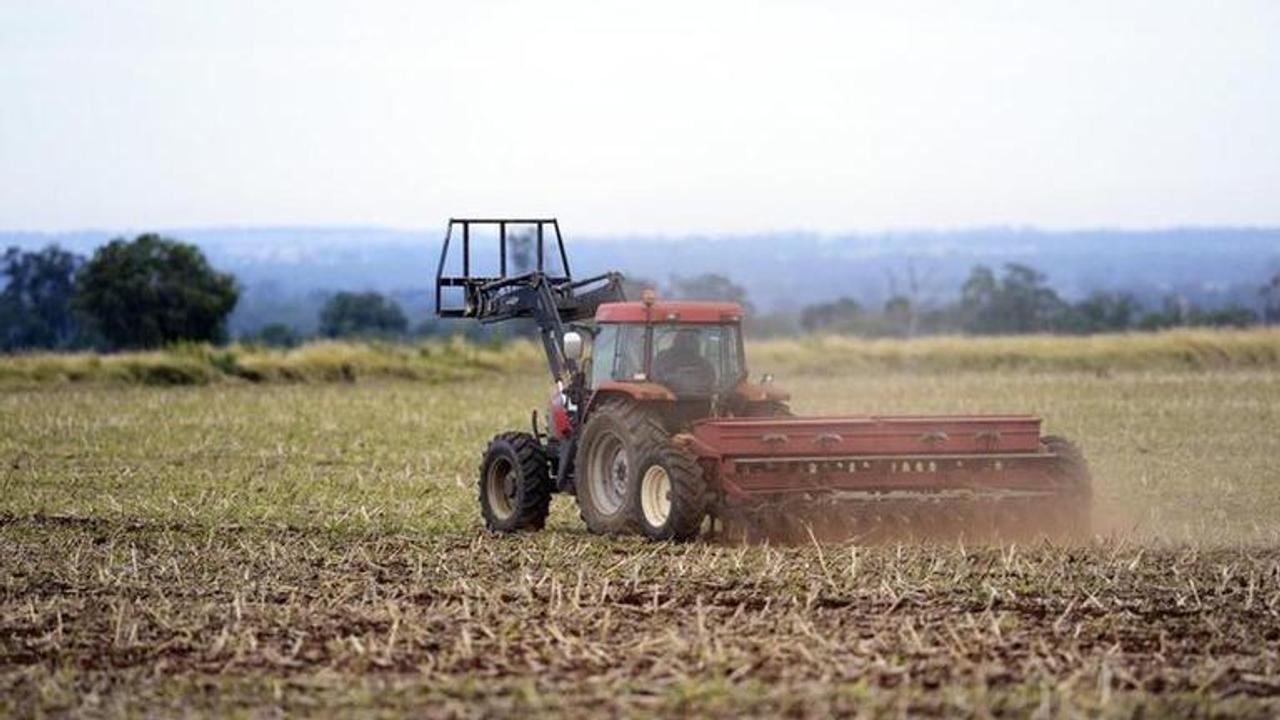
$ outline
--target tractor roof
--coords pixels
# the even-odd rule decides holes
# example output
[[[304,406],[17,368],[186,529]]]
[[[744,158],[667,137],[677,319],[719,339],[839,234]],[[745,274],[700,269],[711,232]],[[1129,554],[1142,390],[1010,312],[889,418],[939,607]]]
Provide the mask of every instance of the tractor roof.
[[[655,301],[648,308],[644,302],[618,302],[600,304],[594,317],[598,322],[613,323],[673,322],[716,324],[741,321],[744,309],[738,303],[728,302],[684,301]]]

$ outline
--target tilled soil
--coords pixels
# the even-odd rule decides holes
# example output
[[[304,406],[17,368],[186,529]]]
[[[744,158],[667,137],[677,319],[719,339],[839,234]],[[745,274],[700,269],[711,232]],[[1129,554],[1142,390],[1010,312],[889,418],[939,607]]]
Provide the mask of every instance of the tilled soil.
[[[1077,546],[960,544],[953,539],[846,538],[784,547],[704,541],[675,546],[588,536],[570,499],[557,497],[545,532],[514,537],[493,537],[480,530],[476,466],[490,436],[526,426],[549,392],[540,373],[438,385],[402,382],[310,385],[220,385],[201,388],[53,388],[0,394],[0,717],[41,715],[646,716],[1280,716],[1280,495],[1276,494],[1280,378],[1273,373],[851,373],[788,378],[797,412],[806,414],[1036,412],[1046,417],[1045,431],[1079,441],[1093,471],[1097,539]]]
[[[506,539],[476,532],[435,535],[389,534],[9,515],[0,526],[0,714],[168,714],[198,712],[474,715],[560,713],[574,715],[937,715],[1070,713],[1275,716],[1280,710],[1280,547],[1220,549],[1103,541],[1082,546],[966,547],[956,543],[862,546],[851,544],[731,547],[709,543],[658,546],[561,530]]]

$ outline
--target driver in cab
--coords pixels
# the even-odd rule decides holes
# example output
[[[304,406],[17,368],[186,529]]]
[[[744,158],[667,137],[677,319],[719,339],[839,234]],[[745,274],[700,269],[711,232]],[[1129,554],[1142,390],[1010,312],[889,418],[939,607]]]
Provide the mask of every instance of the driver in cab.
[[[715,383],[716,373],[714,366],[700,353],[700,332],[695,329],[681,329],[676,334],[670,347],[659,352],[653,360],[653,374],[655,379],[678,394],[686,393],[709,392]]]

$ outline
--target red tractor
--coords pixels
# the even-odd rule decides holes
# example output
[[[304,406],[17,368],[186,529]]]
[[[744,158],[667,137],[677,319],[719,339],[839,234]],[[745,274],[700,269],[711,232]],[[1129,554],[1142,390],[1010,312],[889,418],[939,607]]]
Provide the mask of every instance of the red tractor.
[[[648,290],[639,301],[626,301],[618,272],[574,281],[555,219],[452,219],[444,241],[437,276],[436,305],[439,316],[493,323],[523,319],[536,325],[555,385],[544,426],[535,410],[529,430],[500,433],[489,443],[480,468],[479,499],[487,528],[504,532],[543,528],[553,492],[575,495],[586,526],[595,533],[639,533],[656,540],[685,540],[699,535],[708,517],[749,533],[771,534],[799,517],[808,529],[833,525],[846,529],[903,517],[915,528],[934,510],[927,528],[974,527],[980,517],[1014,531],[1076,535],[1088,532],[1091,483],[1084,459],[1069,441],[1040,434],[1041,419],[1028,415],[794,417],[788,407],[789,396],[766,377],[759,382],[749,380],[741,328],[744,310],[736,303],[659,300]],[[498,260],[485,272],[473,272],[472,235],[479,227],[498,236]],[[524,263],[510,261],[516,248],[524,254]],[[445,268],[460,255],[461,271]],[[530,265],[509,273],[512,264]]]

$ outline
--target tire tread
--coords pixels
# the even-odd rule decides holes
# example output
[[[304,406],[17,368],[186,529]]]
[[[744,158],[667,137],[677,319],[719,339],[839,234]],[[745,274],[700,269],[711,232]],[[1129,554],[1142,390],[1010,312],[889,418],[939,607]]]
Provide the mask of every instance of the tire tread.
[[[479,495],[483,518],[488,529],[497,532],[514,532],[524,530],[541,530],[545,525],[554,488],[550,478],[546,454],[540,442],[529,433],[517,432],[505,432],[496,436],[491,440],[480,467]],[[520,477],[516,497],[516,506],[511,517],[505,520],[497,518],[488,506],[487,491],[487,469],[495,453],[508,453],[513,454],[520,473]]]

